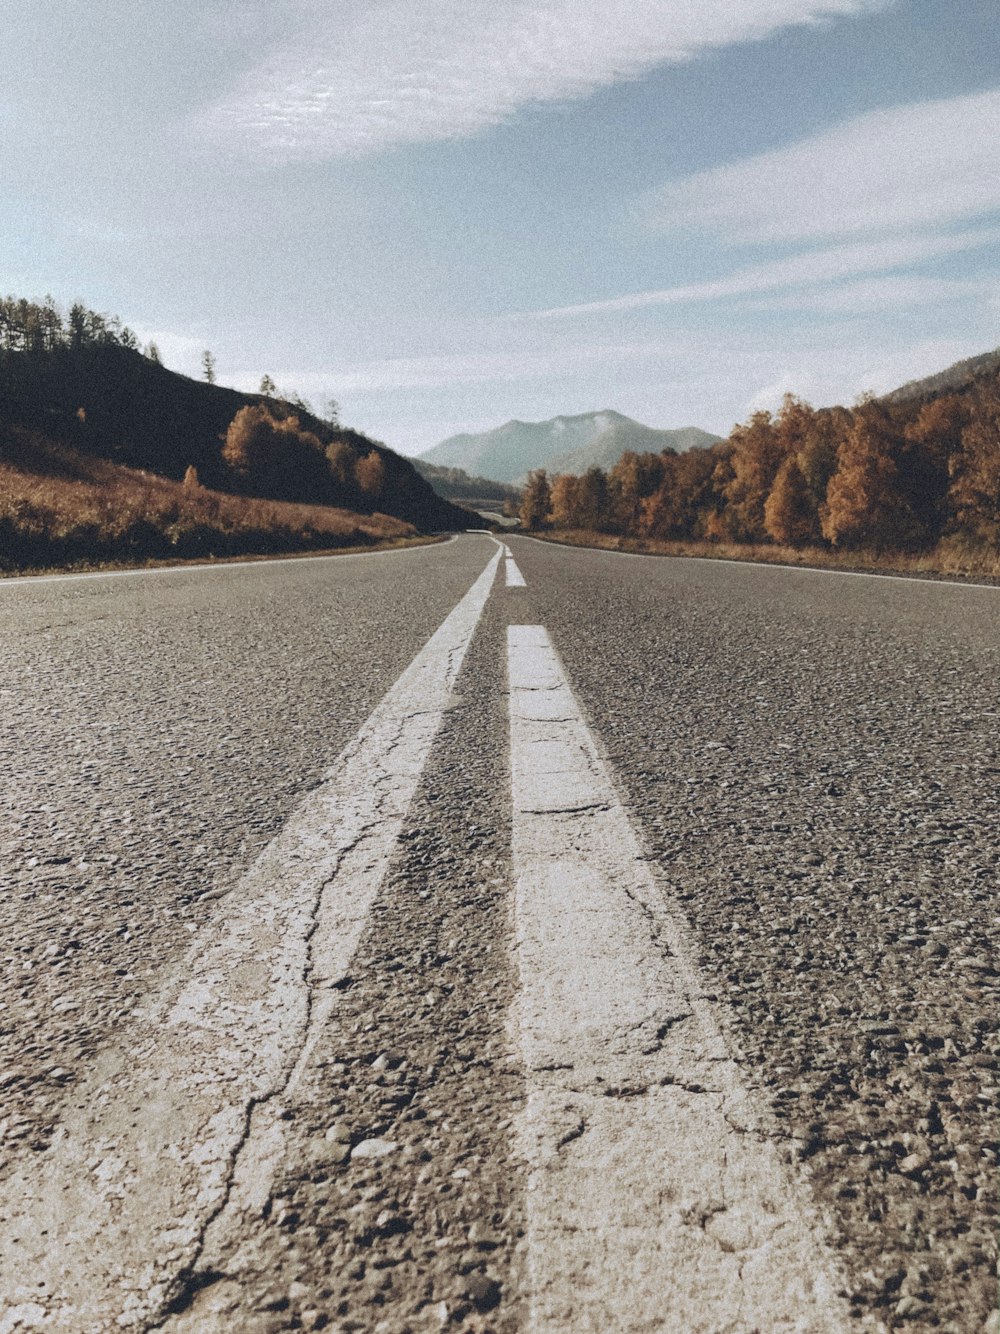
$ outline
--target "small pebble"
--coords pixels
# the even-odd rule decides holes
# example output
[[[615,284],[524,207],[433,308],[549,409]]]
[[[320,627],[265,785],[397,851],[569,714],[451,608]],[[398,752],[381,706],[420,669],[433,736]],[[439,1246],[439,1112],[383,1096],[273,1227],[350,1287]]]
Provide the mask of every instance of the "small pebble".
[[[378,1138],[370,1138],[362,1141],[355,1146],[351,1154],[351,1159],[377,1159],[388,1155],[396,1151],[400,1145],[396,1142]]]
[[[927,1304],[915,1297],[907,1296],[899,1301],[895,1308],[895,1314],[902,1319],[915,1319],[924,1315],[929,1309]]]

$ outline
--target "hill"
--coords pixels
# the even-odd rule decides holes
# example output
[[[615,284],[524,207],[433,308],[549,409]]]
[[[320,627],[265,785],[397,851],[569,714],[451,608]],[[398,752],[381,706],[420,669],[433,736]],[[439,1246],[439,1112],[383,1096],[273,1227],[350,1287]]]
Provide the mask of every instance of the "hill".
[[[418,473],[428,481],[439,495],[446,499],[459,503],[466,503],[486,501],[497,507],[507,501],[516,504],[519,500],[521,491],[517,487],[483,477],[471,476],[461,468],[439,466],[428,462],[423,458],[416,458],[412,461]]]
[[[915,400],[932,398],[944,393],[962,392],[979,380],[995,375],[1000,369],[1000,348],[955,363],[944,370],[933,375],[909,382],[882,396],[882,401],[889,403],[903,403]]]
[[[627,452],[659,454],[665,450],[681,453],[693,448],[707,448],[722,438],[695,427],[657,430],[626,418],[603,431],[588,444],[551,458],[546,467],[553,473],[581,475],[593,466],[608,470]]]
[[[853,407],[816,408],[789,394],[777,414],[756,412],[722,441],[705,448],[629,454],[610,469],[595,467],[578,476],[553,468],[548,480],[537,477],[526,483],[520,513],[524,527],[547,528],[634,543],[666,544],[655,549],[678,551],[676,544],[695,544],[690,553],[754,551],[811,552],[810,559],[849,558],[863,567],[888,568],[896,559],[926,560],[924,567],[996,576],[1000,573],[1000,351],[969,359],[879,398],[865,396]]]
[[[179,482],[193,468],[201,485],[220,492],[309,505],[330,505],[353,513],[387,513],[423,531],[464,527],[467,515],[438,496],[408,461],[375,440],[317,417],[301,405],[233,390],[171,372],[139,349],[134,336],[120,325],[75,305],[66,321],[54,306],[0,298],[0,428],[21,430],[19,470],[31,469],[24,442],[32,440]],[[242,455],[223,453],[228,431],[240,412],[245,426]],[[260,454],[271,446],[283,452],[280,467]]]
[[[356,547],[418,539],[416,529],[402,520],[379,513],[363,514],[328,505],[309,505],[230,494],[202,487],[191,474],[182,482],[78,452],[26,428],[0,424],[0,571],[18,571],[78,565],[135,564],[151,560],[198,559]]]

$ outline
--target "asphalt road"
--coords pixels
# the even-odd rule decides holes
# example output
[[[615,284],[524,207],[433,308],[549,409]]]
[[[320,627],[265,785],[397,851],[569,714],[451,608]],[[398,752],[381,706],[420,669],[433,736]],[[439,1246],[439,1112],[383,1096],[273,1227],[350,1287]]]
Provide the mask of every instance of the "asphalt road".
[[[2,1022],[0,1330],[628,1330],[927,1329],[996,1334],[998,959],[1000,590],[570,550],[509,538],[525,586],[481,585],[497,544],[470,534],[445,545],[388,554],[122,576],[0,583]],[[152,1114],[175,1072],[198,1077],[176,1120],[219,1103],[211,1141]],[[528,732],[518,719],[510,626],[542,627],[549,643],[522,683]],[[618,1201],[575,1223],[565,1216],[582,1197]],[[574,860],[575,873],[553,891],[544,867]],[[601,909],[600,939],[567,943]],[[112,1248],[101,1209],[127,1240]],[[184,1070],[188,1025],[200,1044]],[[184,1235],[156,1210],[191,1220]],[[759,1214],[784,1221],[759,1236]],[[534,699],[560,704],[534,719]]]

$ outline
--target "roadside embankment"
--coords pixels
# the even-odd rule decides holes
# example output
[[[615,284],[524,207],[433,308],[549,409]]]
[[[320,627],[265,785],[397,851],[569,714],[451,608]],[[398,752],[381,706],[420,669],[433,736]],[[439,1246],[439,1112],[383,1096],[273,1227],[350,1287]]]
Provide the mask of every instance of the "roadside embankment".
[[[664,541],[573,529],[565,530],[533,531],[526,535],[554,543],[635,554],[737,561],[833,570],[930,578],[969,579],[1000,584],[1000,552],[977,546],[944,541],[932,550],[916,553],[853,549],[836,551],[820,547],[798,548],[773,544],[747,544],[690,540]]]

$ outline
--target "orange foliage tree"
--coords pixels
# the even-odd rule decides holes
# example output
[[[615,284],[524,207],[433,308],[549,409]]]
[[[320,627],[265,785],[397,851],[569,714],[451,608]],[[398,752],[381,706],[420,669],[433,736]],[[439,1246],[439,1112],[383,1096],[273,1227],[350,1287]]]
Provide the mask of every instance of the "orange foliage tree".
[[[386,482],[386,471],[384,462],[377,451],[373,450],[357,460],[355,467],[355,476],[359,489],[373,501],[378,499],[383,493]]]
[[[968,420],[961,432],[960,448],[952,457],[952,478],[950,490],[950,501],[956,527],[972,537],[1000,545],[1000,381],[978,386],[971,399],[968,410]]]
[[[271,497],[289,499],[321,498],[326,490],[329,476],[320,440],[312,433],[302,428],[297,417],[275,417],[267,407],[261,404],[245,406],[238,411],[227,429],[222,455],[224,462],[254,491]]]
[[[546,525],[551,507],[551,493],[546,469],[539,469],[530,472],[523,490],[519,514],[521,525],[527,529],[540,529]]]
[[[784,457],[784,444],[769,412],[759,411],[753,414],[747,424],[736,426],[729,437],[731,449],[729,460],[731,475],[724,492],[726,505],[723,522],[728,535],[739,541],[759,541],[767,538],[764,517],[764,507]]]
[[[916,526],[901,485],[898,461],[904,443],[897,426],[885,408],[872,398],[860,402],[854,413],[852,423],[838,451],[837,469],[829,484],[822,533],[832,545],[850,547],[869,546],[878,550],[903,549],[914,545]]]
[[[552,480],[550,487],[550,521],[554,527],[565,529],[577,527],[577,476],[570,474],[558,474]]]
[[[626,534],[635,532],[639,526],[642,503],[656,492],[664,477],[665,458],[674,454],[672,450],[661,455],[626,451],[612,468],[608,476],[610,523],[616,530]]]

